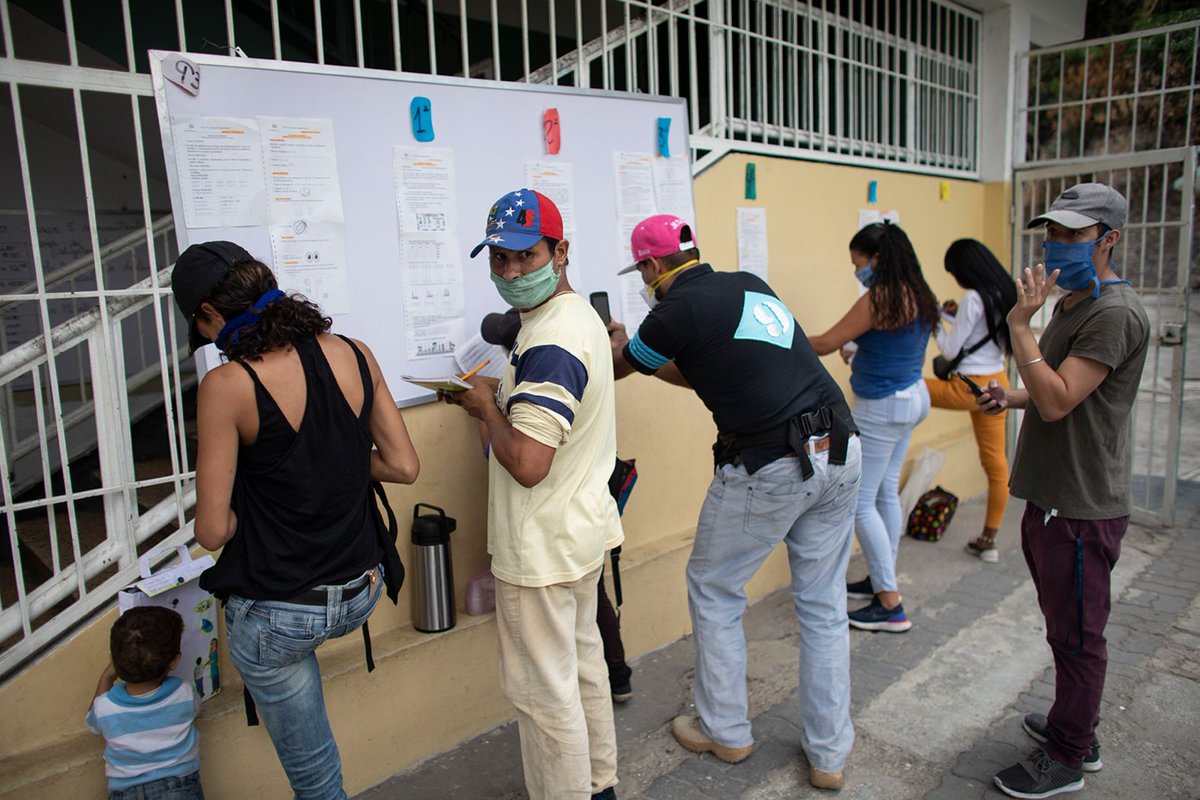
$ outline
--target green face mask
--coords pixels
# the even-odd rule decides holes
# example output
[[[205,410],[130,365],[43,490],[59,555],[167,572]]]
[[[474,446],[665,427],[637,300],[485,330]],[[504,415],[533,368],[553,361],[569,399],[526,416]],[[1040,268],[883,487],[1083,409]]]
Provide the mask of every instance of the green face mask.
[[[527,309],[536,307],[551,297],[557,287],[560,274],[554,270],[553,256],[545,266],[534,271],[511,280],[507,280],[493,272],[489,274],[500,295],[505,302],[518,309]]]

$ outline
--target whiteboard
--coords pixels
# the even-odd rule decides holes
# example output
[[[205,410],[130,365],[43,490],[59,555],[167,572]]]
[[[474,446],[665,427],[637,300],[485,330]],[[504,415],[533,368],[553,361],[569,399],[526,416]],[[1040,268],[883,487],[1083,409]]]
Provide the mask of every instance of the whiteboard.
[[[686,167],[686,206],[694,210],[685,99],[433,76],[218,56],[151,51],[152,76],[180,252],[192,243],[221,239],[235,241],[273,268],[271,236],[266,225],[187,227],[172,122],[201,117],[255,119],[266,117],[331,120],[345,231],[346,313],[334,314],[334,331],[365,340],[374,351],[397,403],[407,405],[433,399],[432,393],[400,380],[402,374],[437,376],[455,371],[453,354],[409,359],[402,286],[401,237],[393,156],[394,146],[451,148],[453,154],[458,251],[462,273],[464,336],[476,334],[484,314],[506,309],[489,277],[486,250],[473,260],[469,251],[485,237],[485,218],[497,197],[526,185],[526,162],[554,162],[571,164],[576,231],[570,237],[568,277],[579,293],[608,291],[614,318],[636,323],[625,312],[636,273],[621,279],[615,273],[628,263],[629,205],[643,206],[638,197],[619,197],[614,156],[619,153],[639,153],[664,166],[659,150],[659,118],[670,118],[668,145],[673,167]],[[415,139],[409,104],[417,96],[430,99],[435,139],[423,145]],[[195,96],[165,78],[165,68],[182,56],[194,64],[201,77]],[[561,126],[561,152],[548,156],[542,125],[545,111],[557,108]],[[649,211],[680,212],[659,204]]]

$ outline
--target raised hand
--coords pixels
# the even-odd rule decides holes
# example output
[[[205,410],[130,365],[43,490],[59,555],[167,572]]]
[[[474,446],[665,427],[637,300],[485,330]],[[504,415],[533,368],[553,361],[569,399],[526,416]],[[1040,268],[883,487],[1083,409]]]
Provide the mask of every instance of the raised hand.
[[[1024,327],[1029,325],[1031,319],[1046,302],[1060,272],[1058,269],[1046,276],[1044,264],[1039,263],[1033,268],[1026,268],[1022,276],[1016,281],[1017,301],[1006,317],[1010,327]]]

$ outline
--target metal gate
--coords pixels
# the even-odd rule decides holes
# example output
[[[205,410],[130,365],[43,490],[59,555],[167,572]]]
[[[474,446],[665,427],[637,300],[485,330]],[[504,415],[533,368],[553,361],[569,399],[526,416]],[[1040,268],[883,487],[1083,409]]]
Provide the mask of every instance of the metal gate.
[[[1047,210],[1058,193],[1076,183],[1090,181],[1106,183],[1121,191],[1129,203],[1128,219],[1116,251],[1115,272],[1131,281],[1142,301],[1151,324],[1151,342],[1132,418],[1133,499],[1135,520],[1175,523],[1175,502],[1179,471],[1188,311],[1189,273],[1193,232],[1196,155],[1192,148],[1179,148],[1084,160],[1052,167],[1016,170],[1013,187],[1013,273],[1040,262],[1043,230],[1025,231],[1024,224]],[[1050,317],[1051,302],[1032,320],[1035,334],[1040,335]],[[1014,386],[1020,383],[1015,369],[1011,369]],[[1019,424],[1011,427],[1010,436],[1014,436]]]

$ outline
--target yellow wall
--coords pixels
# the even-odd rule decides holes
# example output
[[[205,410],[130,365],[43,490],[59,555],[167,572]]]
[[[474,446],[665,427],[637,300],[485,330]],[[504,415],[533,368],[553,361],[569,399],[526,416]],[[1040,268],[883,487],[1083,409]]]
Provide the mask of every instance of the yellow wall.
[[[846,249],[861,208],[897,209],[939,298],[959,297],[960,291],[942,268],[942,255],[950,242],[965,235],[982,239],[1004,260],[1008,251],[1008,187],[951,180],[949,200],[939,200],[938,178],[780,159],[731,154],[696,179],[697,229],[705,258],[721,269],[736,269],[735,209],[741,205],[767,207],[771,283],[807,331],[818,333],[832,325],[858,295]],[[319,651],[332,723],[341,746],[348,790],[358,792],[426,757],[504,721],[512,712],[497,690],[493,617],[460,617],[456,630],[431,637],[411,630],[409,594],[405,590],[398,608],[383,602],[371,621],[378,670],[368,676],[362,663],[361,639],[356,635],[326,645]],[[626,543],[621,567],[626,599],[622,621],[627,652],[633,657],[676,640],[689,631],[683,573],[698,512],[711,471],[711,444],[716,429],[694,394],[639,375],[618,383],[619,453],[638,460],[640,478],[625,513]],[[107,654],[107,631],[115,614],[110,611],[0,688],[0,797],[102,797],[104,783],[100,741],[84,732],[82,719]],[[400,521],[403,556],[414,502],[442,505],[459,523],[453,539],[455,582],[461,607],[468,578],[487,566],[485,526],[486,474],[475,427],[458,409],[430,404],[404,411],[423,464],[416,487],[391,487],[390,496]],[[286,783],[263,730],[245,727],[240,706],[240,686],[230,668],[223,695],[206,706],[200,724],[203,741],[203,780],[211,797],[287,798]],[[948,460],[938,480],[964,498],[985,487],[966,414],[936,411],[914,434],[912,454],[929,445],[946,451]],[[782,549],[772,556],[748,588],[753,599],[787,584],[786,559]],[[756,163],[758,201],[743,201],[745,163]],[[848,369],[833,355],[824,361],[846,389]],[[878,181],[878,204],[866,204],[868,181]]]

